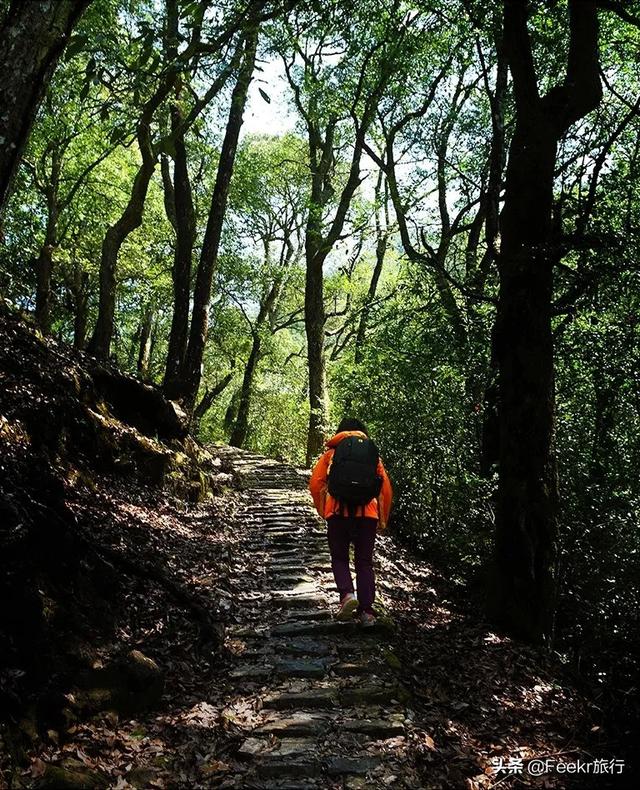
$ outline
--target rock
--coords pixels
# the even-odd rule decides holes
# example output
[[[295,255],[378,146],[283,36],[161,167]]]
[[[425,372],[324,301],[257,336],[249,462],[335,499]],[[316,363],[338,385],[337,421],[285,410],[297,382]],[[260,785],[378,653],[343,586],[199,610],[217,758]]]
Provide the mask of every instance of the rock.
[[[164,692],[164,676],[157,663],[137,650],[131,650],[121,664],[124,682],[122,688],[117,690],[116,699],[118,709],[124,712],[135,712],[153,707],[158,703]]]
[[[73,711],[85,717],[104,710],[113,710],[126,715],[131,715],[147,709],[156,705],[164,692],[164,675],[154,661],[137,650],[132,650],[123,658],[106,668],[92,671],[78,680],[81,687],[73,689],[67,698]]]
[[[244,759],[251,758],[263,751],[266,747],[265,741],[254,737],[250,737],[243,742],[239,749],[237,754],[239,758]]]
[[[397,656],[391,649],[387,649],[384,653],[384,658],[389,667],[399,672],[402,668],[402,664],[400,660]]]

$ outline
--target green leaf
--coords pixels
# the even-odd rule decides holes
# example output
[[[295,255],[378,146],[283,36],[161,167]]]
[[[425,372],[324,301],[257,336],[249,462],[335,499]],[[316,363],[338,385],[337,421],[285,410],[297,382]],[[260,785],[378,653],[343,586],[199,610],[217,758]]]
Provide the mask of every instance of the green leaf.
[[[65,52],[65,60],[69,60],[79,53],[85,48],[88,39],[86,35],[76,35],[71,38]]]
[[[266,102],[270,104],[271,103],[271,99],[269,95],[261,88],[258,88],[260,94],[265,101]]]
[[[120,140],[122,135],[122,127],[116,126],[112,130],[109,136],[110,144],[114,144]]]

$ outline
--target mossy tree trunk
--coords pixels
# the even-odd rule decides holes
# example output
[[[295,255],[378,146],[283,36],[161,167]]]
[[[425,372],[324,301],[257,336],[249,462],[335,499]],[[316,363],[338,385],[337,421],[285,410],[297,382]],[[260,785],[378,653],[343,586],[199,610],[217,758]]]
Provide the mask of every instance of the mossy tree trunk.
[[[13,0],[0,25],[0,214],[10,193],[13,177],[19,164],[39,106],[59,59],[63,52],[72,31],[91,0]]]

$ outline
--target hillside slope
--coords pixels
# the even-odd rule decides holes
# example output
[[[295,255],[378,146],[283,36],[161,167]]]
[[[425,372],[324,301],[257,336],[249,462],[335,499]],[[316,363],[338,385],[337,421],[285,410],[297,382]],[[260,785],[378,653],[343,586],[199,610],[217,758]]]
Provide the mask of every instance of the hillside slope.
[[[213,583],[202,595],[195,580],[199,573],[220,576],[225,518],[232,508],[223,495],[231,481],[218,460],[187,436],[186,417],[157,391],[42,337],[15,316],[2,309],[0,323],[0,707],[5,715],[1,732],[4,757],[19,760],[41,739],[107,704],[92,689],[109,688],[127,710],[152,703],[138,692],[140,668],[129,654],[134,647],[146,654],[168,627],[187,630],[180,638],[207,644],[210,652],[220,647],[225,636]],[[201,541],[202,524],[220,526],[220,547],[213,538]]]

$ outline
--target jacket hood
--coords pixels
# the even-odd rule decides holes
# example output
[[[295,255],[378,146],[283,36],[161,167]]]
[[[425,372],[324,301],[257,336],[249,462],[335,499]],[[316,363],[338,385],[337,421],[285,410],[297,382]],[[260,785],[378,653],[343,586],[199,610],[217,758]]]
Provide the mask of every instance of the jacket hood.
[[[345,438],[351,436],[358,436],[363,438],[367,438],[366,433],[359,431],[343,431],[336,434],[325,443],[328,448],[334,448]]]

